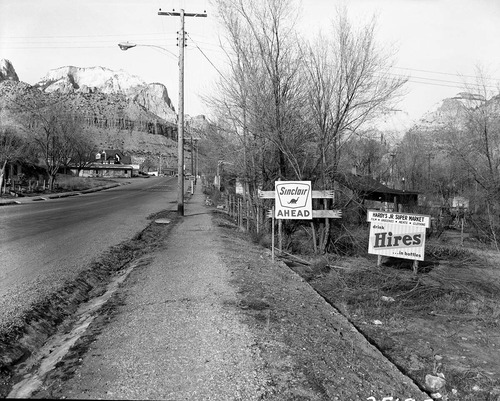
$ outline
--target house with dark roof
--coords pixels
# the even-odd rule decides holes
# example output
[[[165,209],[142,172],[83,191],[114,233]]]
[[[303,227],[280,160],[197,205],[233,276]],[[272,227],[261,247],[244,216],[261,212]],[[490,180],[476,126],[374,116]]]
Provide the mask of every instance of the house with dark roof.
[[[399,189],[391,188],[374,179],[370,176],[363,175],[359,175],[354,172],[346,172],[342,173],[337,173],[335,177],[336,186],[344,200],[343,206],[346,212],[349,208],[357,220],[362,221],[366,218],[366,209],[372,209],[405,212],[411,212],[418,204],[419,193],[414,191],[408,191]]]
[[[79,169],[73,168],[71,169],[72,173],[77,174],[82,177],[116,177],[129,178],[134,175],[134,171],[139,169],[133,167],[131,160],[131,156],[123,154],[120,150],[112,149],[107,149],[96,153],[94,161],[93,161],[86,166]]]

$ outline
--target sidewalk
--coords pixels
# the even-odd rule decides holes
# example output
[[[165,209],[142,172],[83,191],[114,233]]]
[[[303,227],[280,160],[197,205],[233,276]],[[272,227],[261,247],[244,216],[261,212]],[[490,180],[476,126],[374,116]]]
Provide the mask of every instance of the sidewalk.
[[[374,394],[378,400],[396,393],[421,401],[429,398],[391,364],[301,279],[286,267],[273,263],[265,250],[242,240],[225,235],[213,221],[211,208],[204,207],[204,198],[200,186],[186,205],[184,218],[171,232],[163,249],[149,256],[151,264],[134,270],[119,293],[117,310],[94,338],[86,354],[82,355],[73,375],[53,388],[37,395],[52,398],[206,400],[308,399],[313,400],[365,400]],[[302,323],[300,316],[308,317]]]

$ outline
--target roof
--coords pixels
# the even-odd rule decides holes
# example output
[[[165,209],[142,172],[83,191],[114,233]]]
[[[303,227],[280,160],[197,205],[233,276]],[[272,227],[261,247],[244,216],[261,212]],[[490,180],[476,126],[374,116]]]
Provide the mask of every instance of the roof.
[[[112,160],[116,160],[116,155],[120,159],[118,159],[121,164],[131,164],[131,156],[125,155],[122,151],[115,149],[104,149],[103,151],[97,153],[101,154],[101,158],[103,154],[106,154],[106,161]]]
[[[418,196],[418,192],[401,190],[392,188],[390,188],[369,176],[363,176],[347,172],[345,173],[338,173],[335,178],[338,182],[352,190],[359,192],[360,196],[367,199],[393,202],[394,197],[410,199],[416,199]]]

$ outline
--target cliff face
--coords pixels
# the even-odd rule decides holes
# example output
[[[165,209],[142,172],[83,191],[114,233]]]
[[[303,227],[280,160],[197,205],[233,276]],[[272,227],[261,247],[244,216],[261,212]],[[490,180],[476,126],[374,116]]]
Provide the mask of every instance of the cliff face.
[[[0,59],[0,82],[5,80],[18,81],[19,81],[19,79],[14,67],[10,61],[5,59]]]
[[[134,156],[157,153],[160,148],[166,153],[176,153],[168,149],[176,147],[177,133],[176,125],[168,122],[148,110],[126,95],[113,93],[107,94],[97,91],[56,90],[47,92],[23,82],[3,79],[0,83],[0,128],[9,127],[15,130],[22,136],[34,135],[32,131],[26,128],[26,112],[32,107],[36,109],[56,105],[63,111],[70,114],[82,132],[89,137],[98,149],[119,149],[128,154]]]
[[[174,108],[168,95],[168,92],[166,88],[163,84],[156,83],[152,83],[143,88],[134,96],[133,100],[144,107],[147,110],[170,122],[176,121],[176,114]]]
[[[110,95],[123,95],[128,100],[134,101],[148,111],[167,121],[172,122],[176,121],[176,114],[168,94],[167,88],[162,84],[158,83],[148,84],[138,77],[127,73],[121,70],[117,71],[102,67],[94,67],[84,68],[72,66],[65,66],[49,71],[35,86],[48,93],[56,92],[61,93],[98,93]]]
[[[447,126],[452,122],[456,124],[464,121],[466,109],[480,107],[485,104],[485,98],[479,95],[462,92],[451,98],[446,98],[432,106],[416,123],[411,129],[422,132],[433,132],[438,130]]]

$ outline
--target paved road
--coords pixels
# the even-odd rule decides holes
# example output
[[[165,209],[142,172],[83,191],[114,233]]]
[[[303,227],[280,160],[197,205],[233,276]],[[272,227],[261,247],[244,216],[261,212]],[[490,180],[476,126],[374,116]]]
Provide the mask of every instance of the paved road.
[[[130,184],[99,192],[74,197],[27,203],[14,206],[5,206],[0,208],[0,327],[27,308],[32,302],[41,300],[68,280],[72,280],[96,258],[108,248],[132,237],[146,226],[148,222],[147,218],[150,214],[167,209],[176,209],[176,178],[152,178],[146,179],[131,179]]]

